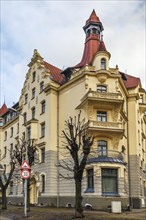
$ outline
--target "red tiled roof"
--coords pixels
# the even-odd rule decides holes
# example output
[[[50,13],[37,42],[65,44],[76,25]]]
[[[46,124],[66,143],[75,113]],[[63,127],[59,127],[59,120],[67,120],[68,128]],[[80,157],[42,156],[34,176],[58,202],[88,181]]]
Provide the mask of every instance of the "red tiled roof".
[[[62,70],[50,64],[45,61],[43,61],[46,68],[47,69],[50,71],[51,76],[52,76],[54,81],[60,84],[62,84],[63,80],[64,80],[64,76],[61,74]]]
[[[127,80],[126,82],[125,80],[123,81],[127,89],[132,88],[133,88],[137,87],[140,82],[140,79],[136,77],[126,74],[125,73]]]
[[[1,116],[8,111],[6,104],[4,103],[0,109],[0,116]]]
[[[86,22],[86,25],[91,22],[100,22],[99,17],[97,17],[95,10],[93,10],[89,18]]]

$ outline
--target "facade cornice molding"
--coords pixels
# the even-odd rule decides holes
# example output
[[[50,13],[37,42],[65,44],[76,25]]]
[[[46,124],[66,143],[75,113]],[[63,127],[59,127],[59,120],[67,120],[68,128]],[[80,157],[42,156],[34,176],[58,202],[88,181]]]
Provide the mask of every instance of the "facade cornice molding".
[[[139,94],[137,93],[132,93],[134,94],[129,94],[128,97],[129,100],[135,99],[136,100],[140,99],[139,98]]]
[[[49,84],[45,87],[44,92],[44,93],[49,94],[51,91],[52,90],[56,92],[58,92],[59,88],[58,85],[53,84]]]

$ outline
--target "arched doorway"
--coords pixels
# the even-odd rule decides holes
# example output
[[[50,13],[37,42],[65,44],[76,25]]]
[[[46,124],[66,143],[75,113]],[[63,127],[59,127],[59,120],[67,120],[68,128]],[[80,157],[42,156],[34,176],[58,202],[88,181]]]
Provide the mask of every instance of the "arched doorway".
[[[30,181],[30,204],[37,204],[38,200],[37,195],[37,189],[36,180],[33,176]]]

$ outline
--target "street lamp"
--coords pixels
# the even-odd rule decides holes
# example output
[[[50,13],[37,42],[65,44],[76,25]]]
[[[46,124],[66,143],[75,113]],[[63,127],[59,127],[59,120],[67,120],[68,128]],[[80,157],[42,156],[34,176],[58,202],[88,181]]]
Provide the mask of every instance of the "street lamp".
[[[27,179],[25,179],[24,182],[24,216],[27,217],[27,199],[28,185]],[[26,129],[26,158],[25,158],[28,163],[28,141],[27,128],[25,123],[24,125]],[[18,111],[17,110],[13,108],[11,108],[7,109],[12,112],[18,113]],[[24,115],[22,114],[18,114],[20,115],[24,117]]]

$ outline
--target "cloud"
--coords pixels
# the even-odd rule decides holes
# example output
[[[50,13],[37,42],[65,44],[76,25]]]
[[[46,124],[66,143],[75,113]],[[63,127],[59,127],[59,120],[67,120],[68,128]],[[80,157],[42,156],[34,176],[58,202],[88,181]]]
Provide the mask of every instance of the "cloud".
[[[85,36],[84,32],[82,28],[94,8],[104,27],[104,40],[107,48],[111,55],[110,66],[113,67],[118,64],[121,71],[127,70],[128,73],[142,79],[143,85],[145,88],[145,46],[145,5],[144,1],[71,1],[12,1],[2,1],[1,5],[1,82],[2,86],[1,91],[1,104],[3,101],[4,94],[6,98],[6,102],[9,106],[18,101],[27,69],[27,65],[32,57],[33,51],[36,47],[44,59],[48,62],[62,69],[64,67],[73,66],[80,62],[84,48]],[[17,87],[15,85],[17,80]]]

